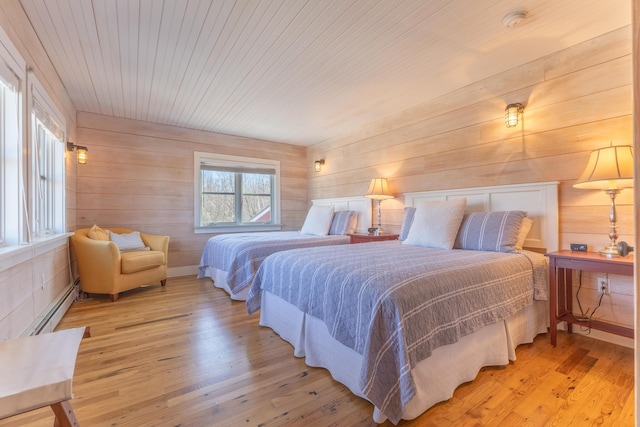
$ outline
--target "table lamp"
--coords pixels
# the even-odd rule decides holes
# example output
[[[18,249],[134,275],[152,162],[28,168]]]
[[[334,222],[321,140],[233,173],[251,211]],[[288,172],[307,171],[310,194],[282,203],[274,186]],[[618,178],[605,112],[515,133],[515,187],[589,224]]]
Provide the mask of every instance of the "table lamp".
[[[374,234],[379,235],[383,232],[381,225],[381,208],[380,210],[381,201],[386,199],[390,199],[394,197],[390,192],[388,187],[388,183],[386,178],[376,178],[372,179],[368,190],[365,196],[366,197],[373,199],[377,201],[377,212],[378,222],[377,227],[374,232]]]
[[[616,146],[610,145],[609,147],[593,150],[590,155],[589,161],[583,173],[573,187],[581,189],[597,189],[602,190],[609,195],[611,201],[609,217],[610,225],[609,235],[610,244],[600,251],[601,255],[611,258],[618,255],[616,240],[618,236],[616,226],[615,198],[622,189],[633,187],[633,171],[634,167],[632,145]]]

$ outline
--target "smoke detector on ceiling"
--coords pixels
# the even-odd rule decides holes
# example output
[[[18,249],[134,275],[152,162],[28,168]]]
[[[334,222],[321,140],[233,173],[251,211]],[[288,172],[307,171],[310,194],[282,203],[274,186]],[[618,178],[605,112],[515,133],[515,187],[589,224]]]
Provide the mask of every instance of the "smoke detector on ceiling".
[[[518,26],[526,17],[528,12],[520,10],[521,11],[514,11],[509,13],[504,16],[502,22],[504,26],[508,28],[512,28]]]

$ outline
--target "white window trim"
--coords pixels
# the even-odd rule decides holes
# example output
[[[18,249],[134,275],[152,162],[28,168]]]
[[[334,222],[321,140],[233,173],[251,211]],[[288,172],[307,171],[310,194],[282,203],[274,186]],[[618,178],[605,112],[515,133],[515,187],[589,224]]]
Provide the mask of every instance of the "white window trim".
[[[282,229],[281,220],[281,206],[280,162],[276,160],[272,160],[237,156],[195,151],[194,154],[194,234],[260,231],[279,231]],[[222,225],[213,227],[200,227],[201,197],[201,179],[200,166],[203,162],[223,165],[231,167],[253,167],[260,168],[269,167],[275,169],[276,182],[274,186],[274,206],[271,207],[271,212],[273,224],[254,224],[226,226]]]
[[[33,259],[37,256],[44,254],[56,248],[68,244],[68,238],[74,234],[68,231],[67,233],[52,235],[36,239],[32,243],[15,246],[0,247],[0,273],[11,268]]]
[[[1,26],[0,29],[0,44],[2,49],[3,59],[8,62],[11,67],[16,66],[15,72],[21,72],[22,75],[20,75],[24,83],[25,78],[26,62],[22,57],[19,52],[15,47],[6,33]],[[4,55],[8,55],[8,57]]]
[[[14,251],[19,251],[26,240],[25,222],[26,212],[26,202],[25,159],[22,154],[25,149],[25,131],[24,127],[25,119],[26,63],[4,30],[0,26],[0,60],[7,65],[20,81],[20,88],[18,92],[18,125],[19,141],[17,167],[10,177],[5,170],[0,166],[0,173],[4,174],[4,181],[0,178],[0,185],[4,185],[4,195],[0,191],[0,209],[4,209],[4,214],[0,216],[0,220],[4,221],[3,228],[5,232],[4,237],[0,232],[0,239],[4,238],[8,240],[1,245],[2,253],[8,253]],[[8,186],[12,184],[17,186],[8,190]]]

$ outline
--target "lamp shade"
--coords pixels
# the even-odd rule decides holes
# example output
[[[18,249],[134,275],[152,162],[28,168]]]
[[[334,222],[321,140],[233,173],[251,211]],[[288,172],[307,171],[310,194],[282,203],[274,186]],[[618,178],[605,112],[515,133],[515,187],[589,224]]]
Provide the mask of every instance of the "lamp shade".
[[[368,190],[365,196],[369,198],[379,200],[390,199],[394,197],[389,190],[388,183],[386,178],[376,178],[372,179]]]
[[[614,146],[598,149],[592,151],[587,165],[583,173],[573,187],[581,189],[597,189],[601,190],[629,188],[633,187],[633,172],[634,166],[632,146],[628,145],[622,146]]]

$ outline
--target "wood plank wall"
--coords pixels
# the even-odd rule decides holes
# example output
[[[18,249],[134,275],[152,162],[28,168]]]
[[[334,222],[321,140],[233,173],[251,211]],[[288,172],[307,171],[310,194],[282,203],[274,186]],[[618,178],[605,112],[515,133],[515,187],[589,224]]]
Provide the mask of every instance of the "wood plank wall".
[[[198,265],[206,241],[213,234],[194,234],[194,198],[193,193],[194,177],[193,164],[195,151],[280,160],[281,165],[282,213],[283,230],[295,230],[302,226],[307,210],[307,171],[305,167],[306,151],[304,147],[174,127],[85,113],[78,113],[78,141],[89,148],[89,160],[86,165],[78,166],[77,208],[78,228],[89,227],[93,225],[126,227],[154,234],[165,234],[171,237],[169,248],[169,269]]]
[[[316,159],[325,158],[325,164],[319,174],[309,170],[309,197],[313,198],[364,195],[371,177],[386,176],[397,199],[382,202],[383,229],[398,231],[402,223],[403,192],[549,181],[559,181],[559,210],[560,248],[568,248],[571,242],[587,243],[590,250],[597,250],[608,243],[609,198],[601,191],[577,190],[571,187],[585,167],[591,150],[609,145],[632,144],[632,69],[631,26],[626,26],[615,31],[473,84],[373,124],[359,133],[313,145],[308,149],[307,161],[309,165]],[[612,294],[605,299],[597,315],[627,326],[633,325],[633,282],[627,278],[613,278],[611,285]],[[624,190],[616,200],[620,240],[634,241],[633,190]],[[504,107],[511,102],[519,102],[525,105],[522,123],[511,130],[504,126]],[[597,295],[594,282],[590,293],[582,294],[583,305],[593,308]]]
[[[634,83],[633,88],[633,128],[634,148],[636,154],[640,148],[640,40],[640,0],[632,0],[632,35],[633,79]],[[640,371],[640,348],[636,339],[634,349],[635,395],[635,425],[640,425],[640,393],[640,379],[638,374]],[[634,188],[640,187],[640,156],[634,155]],[[640,269],[638,265],[640,258],[637,251],[634,251],[634,259],[635,263],[634,268],[635,289],[640,289]],[[640,302],[640,293],[635,292],[635,304],[636,310],[634,322],[634,327],[635,331],[640,331],[640,317],[637,312]],[[636,228],[640,226],[640,216],[637,208],[634,206],[634,223]],[[634,201],[636,207],[640,202],[640,192],[636,191]],[[640,237],[636,234],[634,248],[640,248]]]

